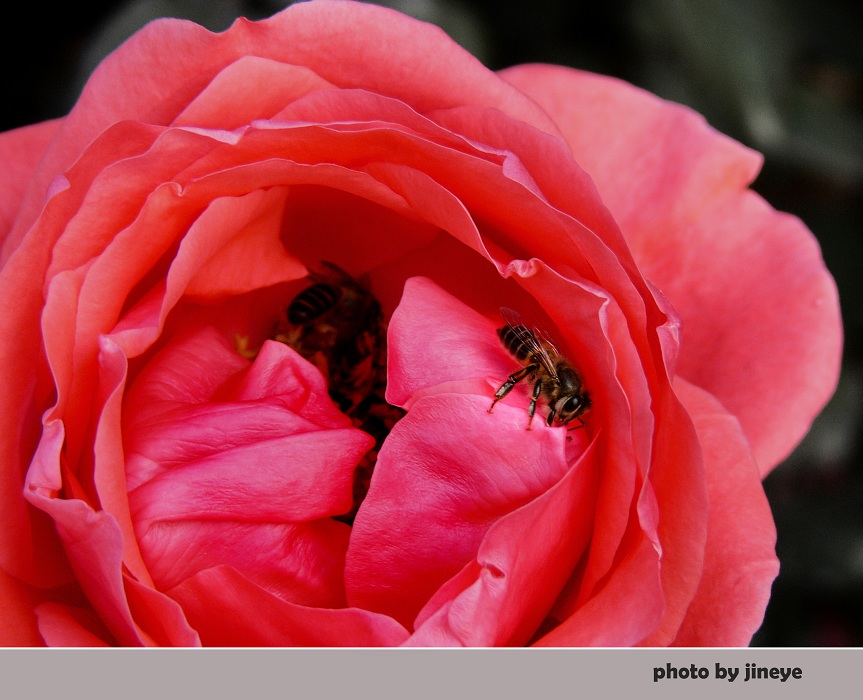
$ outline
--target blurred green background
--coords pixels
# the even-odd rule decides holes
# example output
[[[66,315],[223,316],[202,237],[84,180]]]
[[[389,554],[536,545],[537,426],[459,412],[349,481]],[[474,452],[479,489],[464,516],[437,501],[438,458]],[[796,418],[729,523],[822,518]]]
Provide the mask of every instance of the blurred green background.
[[[860,439],[863,380],[861,362],[863,222],[863,30],[857,0],[657,0],[596,2],[549,0],[483,2],[479,0],[393,0],[381,3],[439,25],[493,70],[521,62],[554,62],[616,76],[700,111],[712,125],[765,155],[765,167],[753,187],[775,207],[798,215],[813,230],[840,288],[846,336],[844,369],[838,392],[797,451],[766,480],[765,487],[777,521],[780,569],[764,624],[752,643],[758,646],[863,646],[863,464]],[[186,17],[217,31],[226,28],[237,16],[266,17],[290,3],[271,0],[132,0],[125,2],[65,3],[55,6],[16,4],[20,20],[3,22],[1,47],[4,65],[0,125],[2,130],[66,114],[97,62],[141,25],[158,16]]]

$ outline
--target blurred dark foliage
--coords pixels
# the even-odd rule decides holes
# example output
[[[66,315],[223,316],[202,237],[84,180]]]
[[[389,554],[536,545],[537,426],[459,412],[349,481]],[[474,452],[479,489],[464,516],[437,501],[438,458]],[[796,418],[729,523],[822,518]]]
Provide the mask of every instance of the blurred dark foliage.
[[[863,46],[857,0],[615,0],[602,3],[564,0],[496,0],[391,0],[382,3],[438,24],[492,69],[524,62],[554,62],[617,76],[702,112],[713,126],[765,154],[765,167],[753,187],[777,208],[798,215],[813,230],[839,286],[846,332],[844,371],[837,394],[795,453],[766,479],[765,488],[776,517],[781,568],[763,626],[752,643],[761,646],[863,646],[863,468],[859,438],[863,400],[861,341],[863,314],[860,266],[863,254]],[[186,17],[217,31],[226,28],[236,16],[263,18],[288,3],[274,0],[133,0],[129,2],[16,4],[20,19],[2,24],[3,78],[0,130],[66,114],[97,61],[148,20],[160,16]]]

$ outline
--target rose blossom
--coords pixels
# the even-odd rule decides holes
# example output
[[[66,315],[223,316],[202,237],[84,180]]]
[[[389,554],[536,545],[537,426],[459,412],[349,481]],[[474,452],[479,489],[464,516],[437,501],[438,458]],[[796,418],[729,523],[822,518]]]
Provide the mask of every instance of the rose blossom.
[[[759,156],[713,131],[695,114],[610,78],[540,64],[491,73],[437,29],[378,6],[322,1],[296,5],[258,24],[241,19],[221,35],[175,19],[152,22],[101,64],[69,116],[0,135],[2,162],[1,360],[3,645],[745,645],[760,624],[777,568],[774,527],[760,479],[792,450],[835,387],[842,338],[835,289],[812,236],[798,220],[775,212],[748,188],[760,165]],[[384,438],[365,500],[353,495],[354,472],[376,441],[330,399],[325,371],[273,337],[289,303],[314,280],[322,261],[332,261],[367,286],[389,323],[386,400],[407,411]],[[495,334],[505,305],[542,324],[583,378],[593,406],[580,424],[545,426],[545,396],[528,431],[529,387],[523,381],[489,413],[493,392],[520,366]]]

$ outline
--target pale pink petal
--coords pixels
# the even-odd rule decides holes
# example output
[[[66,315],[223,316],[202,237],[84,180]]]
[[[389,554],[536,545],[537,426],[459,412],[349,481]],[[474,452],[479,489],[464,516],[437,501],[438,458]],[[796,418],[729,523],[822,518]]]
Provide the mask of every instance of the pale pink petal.
[[[678,370],[687,380],[710,391],[737,416],[752,445],[761,474],[765,474],[795,446],[834,389],[838,377],[842,338],[835,284],[825,268],[814,238],[798,220],[777,213],[747,189],[759,167],[760,157],[709,128],[699,115],[613,79],[553,66],[522,66],[506,70],[501,75],[535,99],[555,119],[578,161],[594,179],[602,197],[620,225],[644,274],[664,292],[681,317],[685,331]]]
[[[705,566],[699,587],[673,643],[678,646],[746,646],[762,622],[770,593],[770,587],[780,567],[775,554],[776,533],[771,511],[759,479],[758,471],[737,421],[709,394],[679,379],[676,383],[677,390],[694,420],[705,453],[709,503],[708,535],[705,551]]]

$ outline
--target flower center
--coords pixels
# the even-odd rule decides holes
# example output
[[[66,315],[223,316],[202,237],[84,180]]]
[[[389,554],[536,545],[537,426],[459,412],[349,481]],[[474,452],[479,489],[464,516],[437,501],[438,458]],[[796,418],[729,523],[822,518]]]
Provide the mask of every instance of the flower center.
[[[310,284],[290,302],[284,318],[275,328],[273,339],[287,344],[316,366],[327,381],[330,396],[356,427],[370,434],[375,440],[375,445],[362,459],[354,472],[353,503],[351,510],[335,519],[351,524],[368,491],[378,452],[393,426],[405,413],[401,408],[388,404],[385,399],[387,371],[387,324],[378,301],[368,290],[343,270],[331,263],[321,262],[323,271],[310,274]]]

